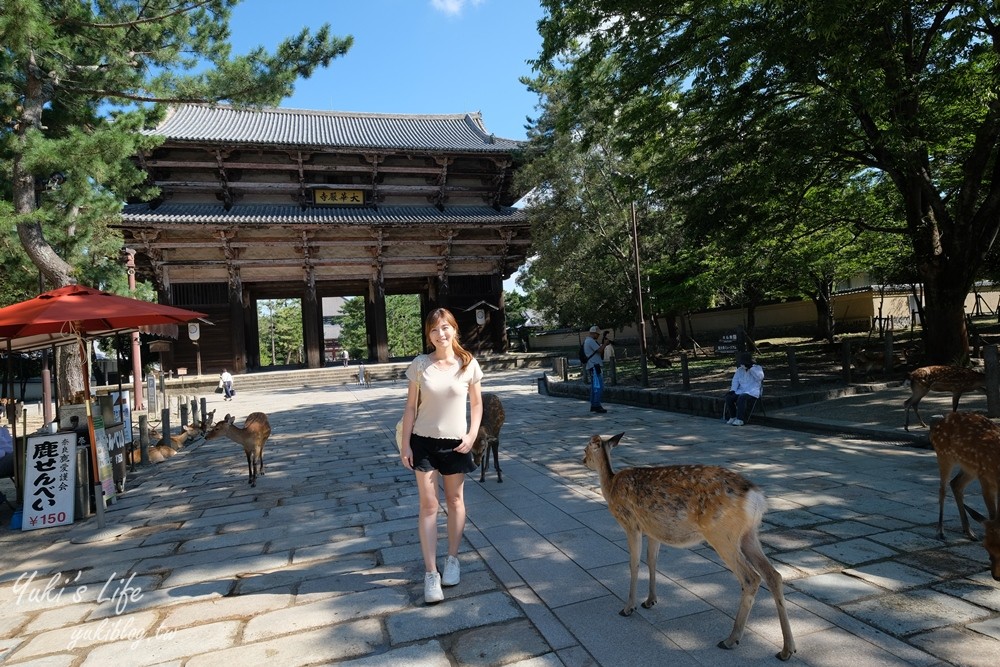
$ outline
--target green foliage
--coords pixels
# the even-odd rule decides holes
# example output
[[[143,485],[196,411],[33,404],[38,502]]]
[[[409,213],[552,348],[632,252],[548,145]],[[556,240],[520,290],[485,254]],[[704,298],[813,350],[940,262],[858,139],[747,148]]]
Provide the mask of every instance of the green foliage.
[[[388,335],[388,357],[393,358],[411,357],[424,352],[419,295],[386,295],[386,320]],[[340,344],[348,349],[352,359],[369,359],[368,340],[365,316],[365,300],[359,297],[345,299],[340,318],[341,329]]]
[[[112,226],[128,197],[150,198],[152,192],[143,185],[145,176],[132,161],[137,154],[156,145],[159,139],[142,135],[140,129],[151,126],[165,113],[161,105],[181,102],[226,103],[237,105],[276,104],[293,91],[294,82],[348,51],[353,40],[333,37],[327,24],[312,32],[305,30],[281,43],[272,54],[258,47],[243,55],[232,55],[229,40],[229,16],[238,0],[0,0],[0,143],[0,230],[16,230],[22,254],[12,245],[0,246],[0,263],[11,283],[0,295],[4,299],[36,290],[39,271],[49,289],[76,281],[98,286],[116,281],[122,273],[116,256],[122,239]],[[72,376],[60,390],[69,394],[81,388]],[[37,270],[23,271],[25,257]]]
[[[300,302],[294,299],[259,300],[257,308],[261,365],[266,366],[299,364],[304,362],[304,350],[302,316]]]
[[[938,362],[965,352],[964,299],[1000,229],[1000,180],[994,177],[1000,149],[1000,108],[995,101],[1000,82],[1000,31],[996,30],[996,9],[991,2],[933,3],[806,0],[788,3],[711,1],[676,7],[637,0],[542,0],[548,15],[538,24],[544,47],[535,67],[543,74],[560,64],[564,70],[554,127],[568,128],[580,114],[614,119],[619,152],[649,156],[651,183],[675,193],[691,228],[719,234],[715,240],[738,238],[755,223],[786,234],[781,239],[812,246],[809,254],[829,262],[830,231],[841,226],[865,253],[872,243],[861,238],[864,231],[896,235],[908,244],[901,261],[882,261],[876,272],[887,274],[913,266],[925,289],[925,345]],[[580,128],[582,143],[600,141],[600,126]],[[767,271],[772,277],[791,275],[781,262]],[[824,203],[825,211],[808,210],[811,200]],[[855,194],[873,207],[852,205]]]

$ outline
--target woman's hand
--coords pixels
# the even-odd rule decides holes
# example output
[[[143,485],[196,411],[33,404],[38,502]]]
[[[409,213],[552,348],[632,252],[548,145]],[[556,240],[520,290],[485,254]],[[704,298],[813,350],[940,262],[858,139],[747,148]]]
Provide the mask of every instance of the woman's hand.
[[[405,468],[412,470],[413,468],[413,460],[412,449],[406,445],[401,451],[401,461]]]
[[[475,442],[475,437],[468,432],[462,439],[460,443],[453,451],[460,454],[465,454],[471,451]]]

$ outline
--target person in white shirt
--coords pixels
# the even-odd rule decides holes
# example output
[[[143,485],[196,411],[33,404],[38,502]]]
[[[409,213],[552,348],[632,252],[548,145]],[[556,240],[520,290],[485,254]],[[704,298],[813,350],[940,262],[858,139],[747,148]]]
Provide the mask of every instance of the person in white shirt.
[[[433,353],[417,356],[406,370],[409,386],[403,418],[400,454],[403,466],[415,471],[419,500],[418,530],[425,567],[424,594],[427,604],[443,601],[442,586],[453,586],[459,584],[460,570],[457,556],[465,525],[464,483],[466,473],[476,470],[471,451],[476,439],[482,419],[481,369],[477,360],[460,345],[458,327],[454,315],[446,309],[439,308],[429,312],[424,325],[425,337],[434,348]],[[447,506],[448,552],[443,573],[438,573],[436,561],[439,505],[437,491],[437,476],[442,476]],[[467,402],[469,407],[469,420],[465,420]]]
[[[755,363],[750,352],[740,353],[738,365],[731,384],[731,388],[726,397],[726,414],[732,415],[726,423],[732,425],[743,426],[761,394],[764,375],[763,368]]]
[[[232,400],[233,393],[233,377],[226,368],[220,375],[220,381],[222,385],[224,393],[224,400],[228,401]]]

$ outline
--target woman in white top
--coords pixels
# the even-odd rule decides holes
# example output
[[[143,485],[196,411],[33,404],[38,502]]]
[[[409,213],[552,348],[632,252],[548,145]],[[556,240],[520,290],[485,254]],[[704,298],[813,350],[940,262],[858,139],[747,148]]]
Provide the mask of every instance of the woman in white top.
[[[424,326],[425,338],[435,348],[432,353],[416,357],[406,370],[409,386],[403,418],[401,456],[403,465],[415,471],[420,503],[418,529],[425,566],[425,601],[430,604],[443,600],[442,586],[453,586],[459,583],[460,574],[457,556],[465,525],[464,483],[466,474],[476,469],[471,452],[482,420],[481,369],[475,358],[460,345],[457,323],[452,312],[438,307],[427,316]],[[443,479],[447,508],[448,552],[442,577],[436,566],[438,498],[436,478],[440,474]],[[470,408],[470,420],[466,420],[467,397]]]

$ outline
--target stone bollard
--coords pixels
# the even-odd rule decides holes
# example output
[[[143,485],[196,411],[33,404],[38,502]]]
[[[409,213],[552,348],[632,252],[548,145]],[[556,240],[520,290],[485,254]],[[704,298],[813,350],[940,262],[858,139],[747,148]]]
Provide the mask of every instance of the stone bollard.
[[[890,376],[893,369],[893,335],[891,330],[887,330],[885,334],[883,354],[884,354],[883,374],[883,379]]]
[[[200,397],[200,406],[202,418],[203,420],[207,418],[208,414],[207,405],[207,399],[204,397]],[[206,424],[205,427],[212,426],[207,424]]]
[[[140,458],[141,465],[149,465],[150,463],[148,448],[150,444],[149,439],[148,417],[144,413],[138,416],[139,426]]]
[[[851,369],[852,365],[851,352],[851,344],[849,340],[844,340],[842,343],[842,371],[844,383],[850,386],[851,382]]]
[[[200,424],[199,407],[198,403],[197,398],[192,398],[190,405],[191,422],[194,426]]]
[[[797,367],[796,355],[794,349],[789,349],[787,353],[790,382],[792,386],[797,386],[799,383],[799,377]]]
[[[179,407],[180,409],[180,424],[182,429],[187,426],[189,422],[188,419],[189,405],[186,403],[181,403]]]

